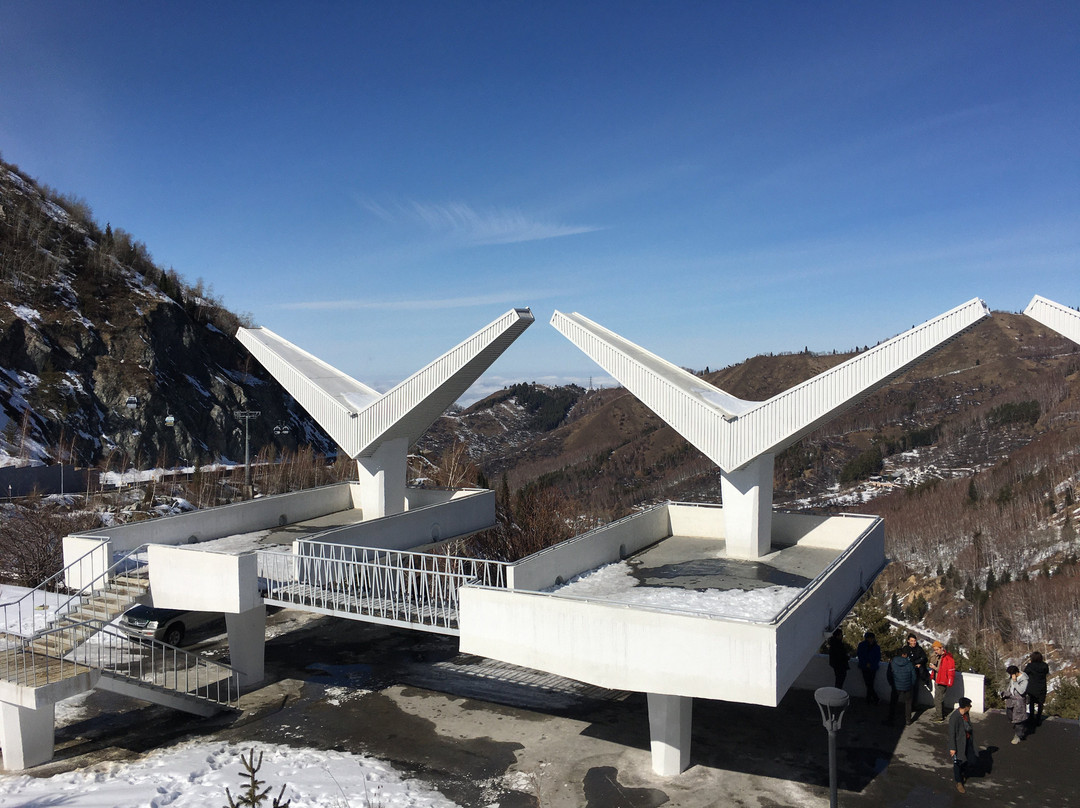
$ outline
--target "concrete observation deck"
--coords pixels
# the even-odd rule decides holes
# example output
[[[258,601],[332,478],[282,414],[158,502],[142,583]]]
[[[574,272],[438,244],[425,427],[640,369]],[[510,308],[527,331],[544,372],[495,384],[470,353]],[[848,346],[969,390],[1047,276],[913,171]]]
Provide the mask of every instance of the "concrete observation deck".
[[[509,566],[506,589],[469,585],[461,591],[461,650],[565,676],[602,687],[676,696],[733,700],[775,706],[815,653],[826,633],[837,624],[885,564],[882,520],[866,516],[820,516],[774,513],[771,552],[757,559],[731,558],[726,551],[721,507],[667,503],[582,535]]]

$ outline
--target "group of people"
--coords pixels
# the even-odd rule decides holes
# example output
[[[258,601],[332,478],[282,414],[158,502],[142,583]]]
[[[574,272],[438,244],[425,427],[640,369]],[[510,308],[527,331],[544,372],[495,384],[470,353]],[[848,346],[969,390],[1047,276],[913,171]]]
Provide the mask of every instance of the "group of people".
[[[941,642],[934,640],[929,656],[919,644],[917,636],[909,633],[905,643],[889,661],[886,673],[891,692],[886,724],[893,724],[899,705],[903,723],[909,724],[915,721],[913,710],[917,688],[922,685],[932,686],[934,706],[933,715],[937,723],[948,724],[947,736],[956,789],[963,794],[968,769],[976,760],[976,751],[969,714],[972,704],[969,698],[959,697],[956,710],[951,710],[956,674],[956,664],[953,656]],[[1029,728],[1041,722],[1047,691],[1048,666],[1041,653],[1035,651],[1022,671],[1014,664],[1006,669],[1009,678],[1005,690],[1001,693],[1006,705],[1006,713],[1014,729],[1013,744],[1019,744],[1026,736]],[[863,678],[868,704],[879,704],[881,700],[875,689],[875,681],[882,662],[882,654],[873,632],[866,632],[855,653],[858,668]],[[835,674],[835,687],[842,689],[850,666],[850,651],[838,627],[828,642],[829,663]]]
[[[949,688],[953,686],[955,675],[955,662],[944,646],[935,641],[932,657],[920,646],[916,635],[909,634],[905,643],[889,661],[886,673],[891,692],[886,723],[893,723],[898,705],[902,705],[901,717],[904,723],[913,723],[916,688],[923,684],[935,683],[935,706],[938,715],[942,715],[943,706]],[[856,651],[857,666],[865,684],[867,703],[878,704],[881,700],[874,686],[882,661],[882,653],[873,632],[866,632]],[[841,629],[836,629],[828,642],[829,663],[835,674],[835,687],[842,688],[849,669],[850,651],[843,639]]]

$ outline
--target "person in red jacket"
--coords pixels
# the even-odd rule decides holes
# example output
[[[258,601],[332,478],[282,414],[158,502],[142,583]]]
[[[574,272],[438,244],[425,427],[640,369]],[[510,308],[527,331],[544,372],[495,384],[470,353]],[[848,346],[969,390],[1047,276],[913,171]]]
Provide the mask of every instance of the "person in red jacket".
[[[934,703],[936,716],[939,723],[945,723],[948,719],[948,714],[952,712],[948,697],[955,680],[955,660],[942,643],[936,640],[933,644],[929,667],[935,685],[934,692]]]

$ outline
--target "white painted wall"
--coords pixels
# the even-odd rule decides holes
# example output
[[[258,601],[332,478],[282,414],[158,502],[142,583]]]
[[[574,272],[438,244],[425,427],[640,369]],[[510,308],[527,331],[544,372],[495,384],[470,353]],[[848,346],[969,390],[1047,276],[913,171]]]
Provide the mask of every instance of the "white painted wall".
[[[89,585],[105,573],[112,564],[110,543],[97,538],[69,535],[62,539],[65,567],[71,567],[65,571],[65,583],[69,588],[78,591]]]
[[[346,526],[320,534],[318,541],[339,544],[399,550],[405,550],[492,527],[495,523],[495,492],[484,489],[471,489],[453,493],[441,491],[430,497],[434,504],[411,507],[403,512],[378,519]],[[413,501],[420,502],[429,498],[420,496]],[[303,542],[295,542],[294,548],[302,547]]]
[[[775,633],[771,626],[632,608],[547,595],[468,587],[460,589],[460,650],[561,675],[603,687],[651,693],[701,697],[774,706],[777,702],[775,680]]]
[[[351,508],[353,501],[352,484],[343,483],[291,493],[259,498],[245,502],[77,534],[81,537],[109,541],[113,552],[128,551],[146,543],[176,545],[211,540],[238,533],[248,532],[313,518]],[[74,560],[66,555],[65,541],[65,565]]]
[[[787,613],[777,626],[777,665],[776,680],[778,701],[798,677],[820,646],[822,636],[839,622],[885,564],[883,519],[874,517],[839,521],[863,527],[864,532],[834,563],[805,590],[796,607]],[[811,541],[818,528],[798,543]]]
[[[845,519],[835,530],[855,538],[853,542],[776,624],[747,622],[523,591],[522,579],[537,589],[551,584],[555,575],[567,577],[617,559],[621,539],[632,538],[644,546],[661,537],[665,513],[698,520],[709,511],[688,506],[667,506],[591,533],[536,554],[513,568],[517,592],[465,586],[460,592],[461,650],[611,688],[670,695],[703,697],[775,706],[817,652],[824,632],[843,616],[885,562],[883,521],[875,517]],[[810,518],[803,533],[808,543],[830,533],[818,519]]]
[[[258,592],[257,563],[255,554],[237,555],[201,551],[195,548],[151,545],[149,549],[150,582],[154,606],[158,607],[238,614],[253,609],[262,602]]]
[[[585,533],[522,559],[508,568],[508,588],[519,590],[540,590],[555,585],[558,579],[565,581],[585,571],[617,561],[665,538],[672,535],[668,514],[669,506],[659,506],[650,510]]]

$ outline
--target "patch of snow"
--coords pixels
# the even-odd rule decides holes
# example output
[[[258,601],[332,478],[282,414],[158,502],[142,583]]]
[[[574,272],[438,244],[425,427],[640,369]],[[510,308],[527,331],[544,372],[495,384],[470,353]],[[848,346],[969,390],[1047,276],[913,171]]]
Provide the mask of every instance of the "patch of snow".
[[[213,806],[226,804],[225,790],[227,786],[235,799],[240,796],[246,779],[239,759],[254,747],[256,762],[262,754],[262,765],[258,774],[275,798],[284,784],[283,800],[291,800],[292,808],[330,808],[337,805],[380,805],[386,808],[454,808],[455,804],[425,784],[402,777],[388,765],[376,760],[345,753],[294,748],[276,744],[255,743],[247,744],[188,742],[149,754],[135,761],[109,761],[81,770],[39,779],[25,775],[0,777],[0,806],[63,805],[72,808],[133,808],[146,805],[195,806]]]
[[[543,590],[550,593],[669,610],[688,611],[722,617],[757,621],[770,620],[803,591],[797,587],[771,586],[748,591],[708,589],[700,591],[674,587],[641,586],[632,575],[632,569],[628,562],[622,560],[576,576],[565,584]]]
[[[39,311],[30,307],[23,305],[14,305],[9,302],[6,304],[18,318],[35,326],[41,319],[41,315]]]

